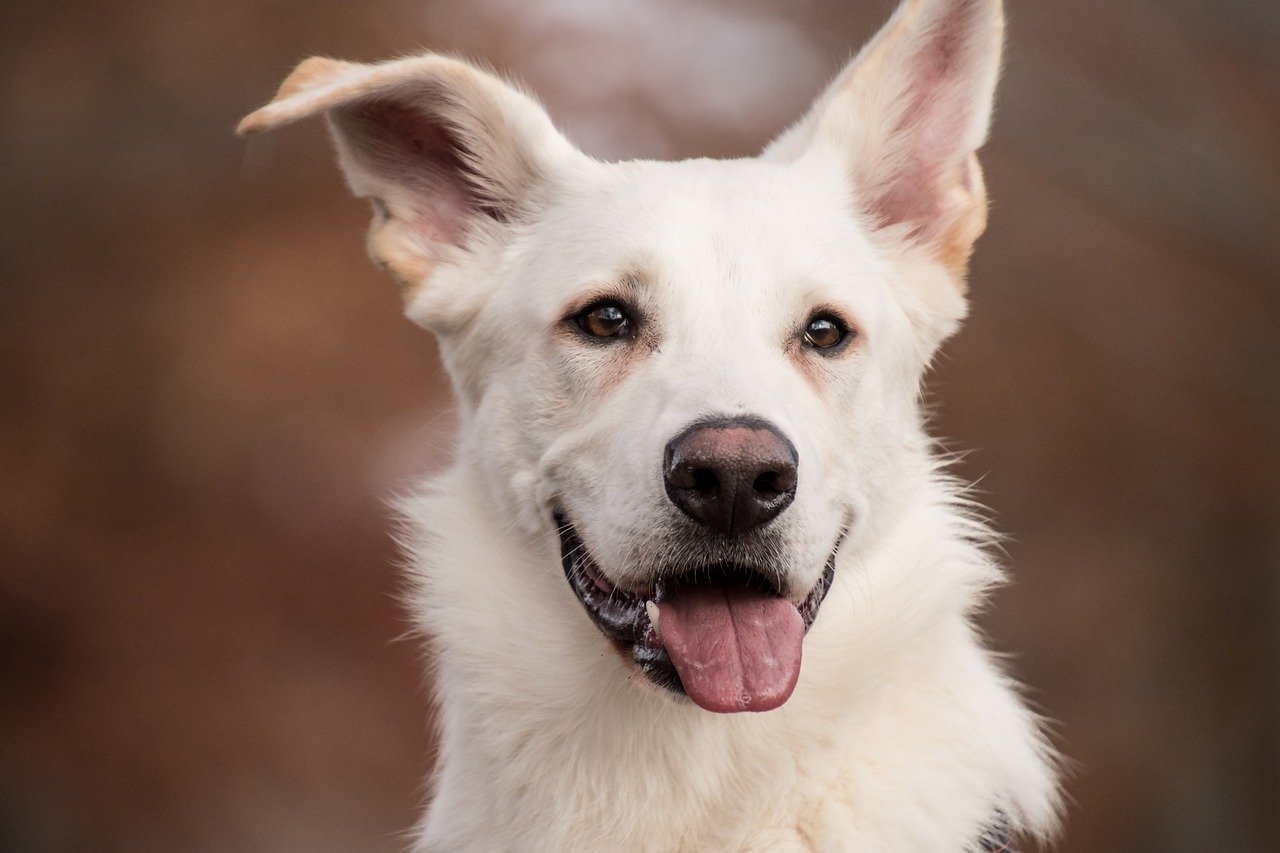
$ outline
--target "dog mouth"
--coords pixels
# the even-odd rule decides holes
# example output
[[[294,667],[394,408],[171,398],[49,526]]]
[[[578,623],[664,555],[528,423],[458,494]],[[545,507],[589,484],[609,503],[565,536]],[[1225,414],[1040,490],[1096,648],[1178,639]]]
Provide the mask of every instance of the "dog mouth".
[[[705,710],[721,713],[773,710],[788,701],[799,676],[802,641],[812,624],[834,578],[835,558],[844,534],[839,535],[818,581],[799,604],[783,596],[769,578],[758,569],[727,563],[678,572],[640,590],[621,588],[605,576],[574,527],[563,514],[557,513],[562,565],[570,586],[599,630],[657,686],[687,697]]]

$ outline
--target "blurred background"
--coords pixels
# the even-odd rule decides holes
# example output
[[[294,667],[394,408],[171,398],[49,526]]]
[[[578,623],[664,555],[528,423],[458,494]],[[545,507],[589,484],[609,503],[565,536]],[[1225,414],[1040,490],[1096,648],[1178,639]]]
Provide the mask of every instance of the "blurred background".
[[[267,100],[296,61],[314,53],[368,61],[433,47],[482,59],[527,82],[585,151],[604,158],[749,155],[791,120],[891,11],[893,0],[598,0],[53,2],[0,5],[0,850],[397,850],[416,815],[432,758],[429,690],[396,598],[398,569],[384,499],[448,458],[452,406],[431,338],[401,318],[397,287],[364,259],[365,204],[348,198],[318,122],[246,142],[230,135],[237,118]],[[1016,583],[1000,592],[984,626],[1053,720],[1062,749],[1077,762],[1063,851],[1280,850],[1280,6],[1273,0],[1011,0],[1008,64],[985,163],[994,209],[972,265],[972,321],[947,347],[931,383],[938,425],[1005,530]]]

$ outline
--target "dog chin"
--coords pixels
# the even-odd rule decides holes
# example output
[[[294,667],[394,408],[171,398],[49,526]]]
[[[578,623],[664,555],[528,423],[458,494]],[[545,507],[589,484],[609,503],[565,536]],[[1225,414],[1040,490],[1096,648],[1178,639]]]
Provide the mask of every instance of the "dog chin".
[[[555,515],[560,540],[562,565],[570,587],[599,631],[655,685],[710,712],[771,711],[789,699],[798,678],[803,638],[813,623],[834,578],[835,558],[844,534],[838,535],[816,584],[797,602],[784,596],[773,579],[779,574],[742,562],[716,562],[687,567],[672,566],[647,585],[625,587],[610,580],[564,512]]]

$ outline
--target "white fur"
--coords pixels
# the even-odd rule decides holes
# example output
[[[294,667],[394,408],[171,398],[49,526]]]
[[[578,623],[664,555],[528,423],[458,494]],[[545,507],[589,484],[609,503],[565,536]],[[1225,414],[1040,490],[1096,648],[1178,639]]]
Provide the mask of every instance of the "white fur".
[[[432,55],[373,67],[310,59],[243,128],[252,131],[327,111],[353,189],[376,199],[370,251],[406,282],[408,315],[435,332],[459,397],[461,434],[454,466],[401,503],[415,617],[429,638],[442,727],[435,790],[416,839],[419,850],[819,850],[966,851],[1000,813],[1020,832],[1046,836],[1055,825],[1058,798],[1052,750],[969,620],[1001,575],[985,546],[989,538],[935,460],[919,408],[919,386],[933,353],[964,317],[963,264],[986,213],[974,152],[986,133],[1002,35],[998,0],[908,0],[884,32],[840,75],[807,116],[756,160],[598,163],[560,138],[534,101],[468,65]],[[762,714],[714,715],[655,687],[611,649],[565,581],[552,512],[566,511],[604,572],[621,586],[650,582],[675,511],[663,492],[659,462],[665,442],[699,417],[744,414],[770,419],[795,443],[801,462],[796,502],[772,524],[787,546],[775,569],[780,588],[797,599],[813,586],[843,529],[834,585],[806,639],[798,687],[782,708]],[[629,299],[643,316],[647,343],[601,345],[565,332],[568,307],[600,290]],[[845,353],[829,358],[796,345],[812,311],[834,306],[853,319],[859,336]]]

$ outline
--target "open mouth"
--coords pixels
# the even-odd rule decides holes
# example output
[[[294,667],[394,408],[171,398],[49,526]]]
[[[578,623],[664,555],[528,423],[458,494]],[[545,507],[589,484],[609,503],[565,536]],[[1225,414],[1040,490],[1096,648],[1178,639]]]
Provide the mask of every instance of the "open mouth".
[[[839,537],[815,586],[798,605],[782,596],[770,580],[758,570],[729,563],[692,570],[656,582],[646,590],[628,590],[614,584],[604,575],[574,528],[562,514],[557,514],[562,563],[569,584],[598,628],[656,685],[686,696],[706,710],[723,713],[773,710],[789,699],[799,675],[802,641],[833,581],[836,554],[843,536]]]

